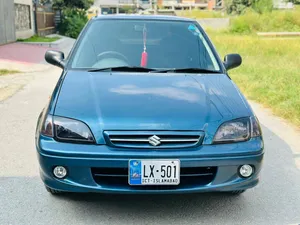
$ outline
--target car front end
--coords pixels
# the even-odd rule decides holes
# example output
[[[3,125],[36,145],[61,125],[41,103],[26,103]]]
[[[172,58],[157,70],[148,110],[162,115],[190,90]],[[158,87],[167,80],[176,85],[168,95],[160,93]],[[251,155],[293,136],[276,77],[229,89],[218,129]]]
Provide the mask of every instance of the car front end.
[[[258,177],[261,167],[263,156],[261,138],[255,138],[247,142],[227,145],[223,144],[216,146],[209,145],[175,151],[155,151],[155,154],[147,152],[143,149],[135,149],[132,151],[110,147],[105,145],[96,146],[79,144],[63,143],[58,144],[54,139],[44,137],[40,139],[40,143],[38,156],[41,167],[41,177],[46,186],[56,190],[67,192],[91,192],[114,193],[187,193],[211,191],[231,191],[244,190],[255,186],[258,182]],[[128,162],[133,159],[158,161],[162,159],[173,160],[180,160],[180,183],[177,185],[129,185],[128,180]],[[250,165],[253,169],[253,173],[248,177],[243,177],[240,172],[242,165]],[[58,166],[62,166],[66,169],[67,173],[63,178],[57,178],[54,174],[54,169]]]
[[[147,95],[136,90],[137,85],[126,86],[126,83],[138,83],[144,76],[121,73],[112,76],[104,73],[96,77],[87,75],[82,76],[82,72],[70,72],[65,78],[58,97],[52,96],[58,102],[52,102],[53,106],[49,106],[41,116],[37,132],[37,144],[38,156],[41,168],[41,176],[46,186],[56,190],[70,192],[101,192],[124,193],[181,193],[211,191],[231,191],[244,190],[252,187],[257,184],[263,158],[263,142],[259,125],[249,106],[243,99],[231,80],[226,75],[205,75],[195,78],[210,90],[214,90],[216,86],[225,87],[232,84],[232,89],[221,88],[217,99],[214,92],[209,91],[193,86],[194,82],[188,75],[146,75],[149,81],[159,79],[161,83],[152,94],[152,99]],[[136,185],[133,178],[130,183],[131,169],[129,163],[134,160],[143,163],[151,162],[161,170],[160,161],[164,161],[166,167],[177,161],[178,178],[176,182],[163,183],[164,178],[160,177],[160,183],[148,183],[143,175],[149,176],[150,170],[146,172],[137,170],[141,182]],[[173,94],[167,97],[160,97],[162,91],[172,87]],[[149,86],[147,82],[139,85],[138,89],[148,93]],[[71,97],[78,100],[84,93],[90,101],[71,101]],[[55,167],[62,167],[66,170],[60,175],[55,174]],[[80,86],[90,83],[91,88],[80,90]],[[167,87],[171,80],[176,81],[178,85]],[[69,87],[77,91],[70,95]],[[98,84],[103,86],[98,90],[94,89]],[[115,99],[119,99],[117,104],[113,107]],[[171,170],[172,176],[175,171]]]
[[[48,104],[40,115],[36,131],[36,145],[41,177],[48,191],[52,193],[69,192],[85,192],[146,194],[187,193],[217,191],[239,193],[258,184],[264,153],[264,146],[259,122],[246,100],[225,71],[241,65],[241,57],[236,54],[228,55],[222,63],[209,40],[200,26],[191,20],[166,18],[128,16],[120,18],[107,16],[91,20],[80,36],[68,59],[64,61],[62,53],[50,51],[46,55],[46,61],[64,69]],[[102,36],[98,35],[99,30],[103,31]]]

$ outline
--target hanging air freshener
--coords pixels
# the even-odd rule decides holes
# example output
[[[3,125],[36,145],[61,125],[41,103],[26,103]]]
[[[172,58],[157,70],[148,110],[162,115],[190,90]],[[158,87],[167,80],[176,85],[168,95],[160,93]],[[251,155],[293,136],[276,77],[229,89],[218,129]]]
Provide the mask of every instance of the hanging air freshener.
[[[146,26],[144,25],[143,33],[143,37],[144,51],[142,52],[141,61],[141,66],[143,67],[147,67],[148,53],[147,55],[146,48],[146,39],[147,35],[146,37],[147,33]]]

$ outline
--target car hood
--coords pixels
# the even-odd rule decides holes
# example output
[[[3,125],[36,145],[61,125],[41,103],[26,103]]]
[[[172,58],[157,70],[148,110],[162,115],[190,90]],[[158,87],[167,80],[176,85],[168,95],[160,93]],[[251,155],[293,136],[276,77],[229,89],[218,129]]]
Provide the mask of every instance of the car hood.
[[[79,71],[68,71],[62,84],[58,99],[56,105],[54,114],[60,116],[72,118],[82,121],[89,125],[97,140],[101,139],[104,130],[202,130],[213,135],[220,124],[231,119],[248,116],[252,114],[248,104],[235,85],[227,75],[223,74],[204,74],[198,75],[192,74],[158,73],[87,72]]]

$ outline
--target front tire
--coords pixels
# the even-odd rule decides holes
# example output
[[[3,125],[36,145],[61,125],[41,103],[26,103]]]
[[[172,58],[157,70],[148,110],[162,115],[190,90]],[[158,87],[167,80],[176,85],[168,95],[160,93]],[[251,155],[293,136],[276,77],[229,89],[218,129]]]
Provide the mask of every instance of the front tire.
[[[60,191],[50,188],[47,186],[45,186],[46,189],[50,194],[55,195],[59,195],[63,193],[64,192]]]

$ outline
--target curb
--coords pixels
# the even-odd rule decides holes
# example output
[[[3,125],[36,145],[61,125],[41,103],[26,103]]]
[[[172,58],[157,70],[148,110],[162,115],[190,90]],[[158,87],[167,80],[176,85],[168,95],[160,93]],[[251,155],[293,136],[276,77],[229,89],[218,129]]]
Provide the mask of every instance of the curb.
[[[67,38],[63,37],[62,38],[56,41],[52,42],[17,42],[20,43],[24,44],[33,45],[47,47],[51,48],[55,47],[54,48],[59,46],[65,42],[66,40],[67,42]]]
[[[75,39],[68,37],[60,35],[55,34],[51,34],[46,36],[47,37],[59,37],[61,38],[53,42],[16,42],[19,43],[31,45],[46,47],[51,48],[58,48],[62,46],[68,45],[68,42],[71,40],[75,40]]]
[[[257,35],[263,37],[300,37],[300,32],[258,32]]]

